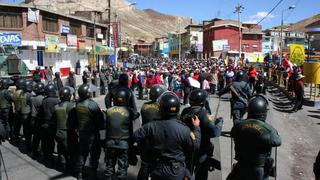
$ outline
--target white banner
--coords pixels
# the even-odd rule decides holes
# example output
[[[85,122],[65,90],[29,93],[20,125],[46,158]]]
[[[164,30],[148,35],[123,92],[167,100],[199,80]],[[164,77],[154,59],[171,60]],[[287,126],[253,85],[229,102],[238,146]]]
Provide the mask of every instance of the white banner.
[[[77,36],[75,35],[68,34],[67,37],[67,45],[70,46],[77,46]]]
[[[28,16],[28,22],[32,22],[37,23],[39,22],[39,10],[33,10],[30,8],[28,8],[28,13],[27,18]]]

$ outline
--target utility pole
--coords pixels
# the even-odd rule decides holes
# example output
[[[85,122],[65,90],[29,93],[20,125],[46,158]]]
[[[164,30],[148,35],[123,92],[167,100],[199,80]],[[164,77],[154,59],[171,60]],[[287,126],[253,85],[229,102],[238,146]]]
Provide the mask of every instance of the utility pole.
[[[244,8],[242,5],[238,4],[236,7],[234,14],[235,13],[237,13],[238,17],[239,34],[239,60],[241,56],[242,46],[242,32],[241,27],[242,29],[241,25],[242,26],[240,14],[243,12]]]
[[[179,61],[181,61],[181,21],[180,16],[178,20],[179,28]]]
[[[108,34],[108,41],[107,39],[108,45],[110,48],[111,46],[110,37],[111,39],[110,35],[111,37],[110,29],[111,31],[111,0],[108,0],[108,22],[109,20],[108,25],[108,31],[107,36]]]

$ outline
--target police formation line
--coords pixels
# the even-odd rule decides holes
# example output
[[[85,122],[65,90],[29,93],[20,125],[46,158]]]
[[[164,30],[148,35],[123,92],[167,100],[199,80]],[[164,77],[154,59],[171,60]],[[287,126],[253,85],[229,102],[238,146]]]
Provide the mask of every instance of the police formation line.
[[[150,177],[154,180],[174,180],[191,179],[204,180],[208,179],[208,171],[219,168],[213,156],[214,146],[209,139],[220,136],[224,119],[215,117],[208,112],[208,95],[206,91],[199,89],[192,90],[189,97],[190,106],[182,110],[180,115],[180,100],[175,94],[167,91],[160,85],[153,85],[150,91],[150,102],[146,102],[139,113],[136,107],[134,94],[128,86],[128,74],[119,74],[119,84],[109,91],[105,98],[106,111],[102,111],[99,106],[91,97],[90,84],[83,84],[78,89],[79,99],[75,102],[71,101],[72,91],[66,87],[61,88],[58,97],[56,85],[51,84],[45,85],[40,82],[35,84],[30,80],[19,79],[16,83],[16,89],[12,92],[9,88],[10,80],[4,79],[0,81],[1,90],[0,94],[1,126],[5,131],[1,135],[3,139],[8,139],[13,142],[25,142],[26,151],[30,156],[36,158],[42,156],[45,164],[50,167],[60,164],[64,172],[80,179],[97,179],[97,172],[101,150],[105,149],[105,163],[104,174],[108,180],[115,176],[121,179],[126,179],[129,165],[137,165],[136,155],[140,155],[141,165],[137,179],[146,180]],[[281,140],[276,130],[266,122],[268,107],[268,101],[261,95],[251,95],[247,83],[243,81],[244,72],[238,71],[235,82],[220,91],[219,96],[230,91],[232,95],[231,101],[232,115],[234,123],[231,133],[235,146],[235,158],[237,162],[227,179],[234,180],[264,180],[273,174],[274,161],[271,157],[271,149],[281,145]],[[143,126],[134,132],[132,122],[141,116]],[[85,165],[90,153],[90,169],[86,172]],[[58,160],[54,158],[55,143],[57,144]],[[248,120],[242,120],[246,110],[248,114]],[[22,125],[23,135],[19,134]]]

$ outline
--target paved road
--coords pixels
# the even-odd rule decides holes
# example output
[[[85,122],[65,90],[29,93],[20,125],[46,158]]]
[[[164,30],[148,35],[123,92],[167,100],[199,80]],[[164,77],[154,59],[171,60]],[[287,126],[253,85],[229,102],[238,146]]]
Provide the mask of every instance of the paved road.
[[[270,101],[270,108],[268,120],[279,132],[282,138],[283,144],[278,150],[278,179],[283,180],[308,180],[312,179],[312,164],[319,148],[320,142],[320,109],[307,107],[296,113],[292,113],[282,112],[287,110],[291,104],[283,95],[276,91],[273,91],[273,95],[269,94],[268,97]],[[5,142],[0,148],[2,152],[8,174],[10,180],[15,180],[30,179],[35,180],[58,179],[75,179],[71,177],[63,177],[59,171],[47,168],[40,162],[34,160],[22,153],[22,148],[17,147]],[[210,173],[209,180],[216,180],[225,179],[230,171],[231,157],[231,143],[228,133],[233,125],[230,119],[230,111],[228,97],[227,95],[221,99],[220,107],[218,111],[218,117],[222,116],[224,120],[223,136],[213,140],[216,146],[215,151],[215,156],[218,160],[222,156],[222,172],[214,172]],[[215,113],[218,102],[218,98],[214,96],[210,96],[210,103],[212,110]],[[129,167],[129,179],[135,179],[139,167]],[[103,163],[104,153],[102,153],[100,160],[100,165],[99,170],[101,179],[103,179]],[[100,104],[102,109],[104,109],[103,97],[101,96],[95,99]],[[138,100],[137,103],[138,108],[142,107],[143,101]],[[140,127],[140,121],[135,121],[134,128]],[[2,165],[2,175],[6,180]],[[219,143],[221,146],[221,152],[218,147]]]

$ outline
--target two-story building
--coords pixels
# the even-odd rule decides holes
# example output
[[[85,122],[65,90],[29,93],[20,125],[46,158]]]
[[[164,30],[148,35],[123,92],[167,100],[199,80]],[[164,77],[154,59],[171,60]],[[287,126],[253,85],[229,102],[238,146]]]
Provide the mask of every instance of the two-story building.
[[[70,70],[74,70],[77,62],[80,62],[81,68],[84,68],[88,63],[89,56],[93,54],[97,55],[97,61],[94,63],[101,66],[104,63],[108,63],[108,59],[107,55],[113,53],[111,49],[106,46],[108,25],[96,23],[95,22],[74,16],[60,14],[47,9],[40,8],[36,8],[30,5],[20,4],[16,4],[0,3],[1,12],[0,13],[0,43],[3,45],[17,46],[21,53],[19,55],[30,70],[34,70],[38,66],[53,66],[54,71],[61,72],[62,76],[68,75]]]

